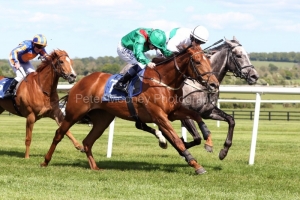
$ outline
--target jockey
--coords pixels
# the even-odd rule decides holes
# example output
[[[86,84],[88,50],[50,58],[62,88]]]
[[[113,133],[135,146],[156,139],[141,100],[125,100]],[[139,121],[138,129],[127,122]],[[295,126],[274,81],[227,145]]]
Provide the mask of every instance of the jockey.
[[[160,50],[165,57],[172,56],[172,52],[168,51],[166,47],[166,36],[164,31],[157,29],[154,30],[150,28],[138,28],[129,33],[122,38],[117,48],[117,52],[121,59],[128,63],[133,65],[119,81],[114,85],[114,89],[120,90],[126,92],[126,88],[127,84],[136,74],[147,66],[151,68],[155,68],[155,63],[151,62],[145,55],[144,53],[150,50]]]
[[[168,38],[167,45],[167,49],[172,52],[178,52],[183,49],[181,49],[182,45],[188,46],[193,45],[199,45],[204,44],[208,41],[209,33],[207,29],[205,27],[201,26],[197,26],[193,29],[183,28],[175,28],[173,29],[167,34]],[[161,55],[159,51],[157,51],[157,56]]]
[[[45,49],[45,48],[47,44],[47,40],[45,36],[41,34],[38,34],[34,36],[33,40],[26,40],[22,42],[15,48],[11,51],[9,58],[9,63],[11,66],[16,75],[16,76],[11,83],[9,87],[4,96],[4,98],[12,97],[14,95],[13,93],[14,89],[18,82],[20,82],[26,75],[28,73],[34,72],[35,70],[33,66],[29,61],[35,58],[38,54],[42,56],[46,55],[47,53]]]

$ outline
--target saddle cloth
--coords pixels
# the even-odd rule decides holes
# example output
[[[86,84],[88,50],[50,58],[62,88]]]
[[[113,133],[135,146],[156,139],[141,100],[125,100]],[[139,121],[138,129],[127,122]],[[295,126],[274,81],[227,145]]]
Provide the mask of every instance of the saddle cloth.
[[[103,94],[102,101],[105,102],[114,101],[125,100],[126,97],[133,97],[141,93],[142,89],[142,84],[143,76],[145,69],[142,69],[138,74],[138,76],[135,76],[129,83],[127,87],[128,94],[122,91],[114,89],[113,87],[116,83],[123,75],[121,74],[116,74],[111,76],[106,83],[104,95]]]
[[[14,78],[10,78],[6,77],[1,80],[0,81],[0,98],[3,98],[5,93],[9,87],[11,83]]]
[[[5,93],[9,87],[11,83],[14,78],[6,77],[1,80],[0,81],[0,99],[2,99],[3,98]],[[17,85],[15,88],[15,93],[17,90],[17,89],[22,81],[24,80],[22,79]]]

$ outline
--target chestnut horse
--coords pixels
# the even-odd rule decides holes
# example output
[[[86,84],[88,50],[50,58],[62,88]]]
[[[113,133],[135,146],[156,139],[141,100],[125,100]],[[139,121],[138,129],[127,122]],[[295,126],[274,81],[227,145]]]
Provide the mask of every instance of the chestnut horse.
[[[224,43],[209,49],[208,54],[211,63],[212,69],[220,84],[228,72],[231,72],[234,76],[246,80],[249,85],[255,84],[259,77],[257,72],[251,63],[248,55],[245,49],[235,37],[231,40],[225,39]],[[219,97],[219,93],[205,93],[203,86],[196,82],[191,80],[185,80],[183,88],[183,99],[182,104],[186,107],[192,110],[197,111],[202,118],[207,119],[220,120],[228,122],[228,132],[226,140],[224,144],[224,149],[220,150],[219,157],[221,160],[225,158],[232,144],[235,122],[234,118],[223,111],[216,106]],[[186,119],[182,120],[182,123],[187,129],[193,137],[194,140],[190,142],[184,142],[187,149],[197,145],[201,144],[201,137],[194,123],[191,119]],[[204,122],[197,123],[206,141],[204,147],[209,152],[213,151],[212,135]],[[158,131],[149,127],[145,130],[159,138],[159,146],[166,150],[167,146],[166,139],[161,136],[157,136]],[[126,65],[121,71],[121,73],[127,72],[131,65]],[[144,125],[141,127],[145,127],[148,125]]]
[[[55,120],[59,126],[64,117],[59,107],[57,88],[59,78],[61,77],[65,79],[70,83],[74,82],[76,78],[76,74],[72,66],[72,61],[64,50],[56,50],[45,57],[35,72],[28,74],[19,85],[16,92],[16,97],[9,99],[0,99],[0,113],[2,113],[6,110],[13,114],[26,118],[26,131],[25,146],[26,144],[25,158],[29,158],[29,153],[32,136],[32,132],[34,124],[36,121],[44,117],[49,117]],[[77,149],[82,149],[82,148],[69,131],[67,135],[72,141],[74,145]],[[1,80],[5,77],[0,77]]]
[[[94,126],[83,141],[83,147],[89,162],[90,168],[94,170],[99,170],[93,157],[92,151],[92,147],[94,143],[102,134],[116,116],[126,120],[134,121],[138,118],[144,123],[156,123],[162,131],[164,135],[178,152],[184,157],[189,165],[194,168],[197,174],[201,174],[206,172],[204,168],[195,160],[185,147],[183,142],[178,136],[169,121],[184,119],[188,117],[197,121],[201,121],[201,117],[194,111],[188,109],[181,105],[182,87],[184,80],[188,77],[193,79],[207,86],[209,90],[218,90],[219,83],[216,78],[211,72],[210,62],[205,56],[200,47],[188,47],[182,52],[160,64],[154,69],[146,68],[143,77],[143,81],[142,92],[136,96],[131,98],[136,115],[132,116],[128,109],[127,100],[105,102],[101,101],[105,88],[107,80],[110,78],[111,74],[96,72],[85,77],[72,87],[67,97],[66,112],[65,118],[57,130],[52,143],[44,161],[40,166],[48,166],[57,145],[62,139],[67,131],[79,120],[84,116],[88,114]]]

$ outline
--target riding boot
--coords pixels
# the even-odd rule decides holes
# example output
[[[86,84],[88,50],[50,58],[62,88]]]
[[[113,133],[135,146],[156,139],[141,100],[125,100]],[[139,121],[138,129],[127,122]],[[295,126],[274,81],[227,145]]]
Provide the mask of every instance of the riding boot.
[[[127,93],[127,85],[130,80],[137,75],[138,72],[142,70],[140,66],[138,65],[140,64],[136,64],[132,66],[119,81],[115,84],[113,88]]]
[[[128,72],[126,72],[126,73],[123,77],[119,79],[117,83],[113,86],[113,88],[124,92],[128,92],[126,91],[127,83],[134,77]]]
[[[14,96],[14,90],[16,86],[18,83],[18,81],[14,79],[13,79],[9,87],[5,93],[3,97],[4,98],[9,98]]]

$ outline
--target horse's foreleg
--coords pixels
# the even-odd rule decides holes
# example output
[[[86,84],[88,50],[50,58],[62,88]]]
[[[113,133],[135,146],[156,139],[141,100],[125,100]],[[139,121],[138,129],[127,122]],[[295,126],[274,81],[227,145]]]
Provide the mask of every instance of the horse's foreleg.
[[[227,137],[224,144],[224,148],[220,150],[219,157],[220,160],[222,160],[227,156],[230,146],[231,148],[232,142],[234,129],[235,125],[235,121],[233,117],[229,115],[217,107],[214,107],[210,112],[208,118],[216,120],[225,121],[228,123],[228,130]],[[211,133],[208,138],[208,140],[211,139]]]
[[[90,167],[93,170],[100,170],[96,163],[92,153],[92,147],[94,143],[103,133],[107,127],[108,127],[115,117],[115,116],[103,110],[93,110],[89,112],[89,116],[93,124],[93,128],[92,129],[83,141],[83,146],[87,156]]]
[[[154,129],[150,127],[145,123],[141,122],[136,122],[135,127],[136,125],[136,128],[150,133],[154,135],[159,141],[159,146],[164,149],[167,149],[167,141],[161,132],[161,131]]]
[[[224,117],[226,121],[227,121],[229,126],[228,127],[228,132],[227,137],[224,144],[224,148],[220,150],[219,157],[220,160],[222,160],[226,157],[229,150],[232,144],[233,134],[235,125],[235,121],[233,117],[229,115],[224,112]]]
[[[53,139],[52,143],[46,155],[45,156],[44,162],[40,164],[43,167],[49,166],[48,165],[51,160],[53,154],[55,150],[57,145],[63,138],[66,133],[69,129],[76,121],[77,120],[75,120],[71,122],[64,120],[63,121],[58,129],[56,130],[55,135]]]
[[[33,113],[29,115],[28,116],[26,120],[26,129],[25,146],[26,146],[25,153],[25,158],[29,158],[30,156],[30,147],[32,139],[32,132],[35,121],[35,117]]]
[[[197,162],[192,156],[186,148],[183,142],[176,133],[167,117],[159,116],[157,114],[152,116],[156,116],[156,119],[155,117],[154,122],[158,125],[160,129],[171,144],[179,153],[180,155],[184,156],[186,161],[190,166],[194,168],[196,173],[198,174],[202,174],[206,172],[204,168],[199,164]],[[155,113],[158,113],[156,110]]]

